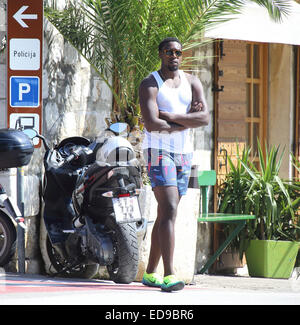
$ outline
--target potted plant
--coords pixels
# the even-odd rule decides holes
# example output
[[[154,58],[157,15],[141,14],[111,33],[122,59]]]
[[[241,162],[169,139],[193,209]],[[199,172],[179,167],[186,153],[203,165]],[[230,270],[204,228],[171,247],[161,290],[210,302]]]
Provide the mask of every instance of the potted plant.
[[[240,251],[240,258],[245,253],[249,276],[259,276],[277,278],[289,278],[293,269],[298,251],[300,234],[299,212],[300,200],[300,183],[295,180],[284,180],[279,175],[284,150],[279,157],[279,147],[266,148],[264,153],[258,140],[258,168],[249,158],[250,148],[245,148],[235,167],[229,157],[230,171],[220,189],[219,194],[219,212],[247,214],[255,214],[257,219],[247,221],[247,225],[235,242]]]

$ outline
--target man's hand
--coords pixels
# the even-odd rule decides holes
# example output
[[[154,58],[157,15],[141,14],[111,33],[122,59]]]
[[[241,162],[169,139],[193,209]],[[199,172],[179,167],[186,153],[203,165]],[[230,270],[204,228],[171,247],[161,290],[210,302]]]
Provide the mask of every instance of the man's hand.
[[[191,107],[188,113],[190,113],[202,111],[203,107],[204,106],[202,102],[195,101],[191,103]]]

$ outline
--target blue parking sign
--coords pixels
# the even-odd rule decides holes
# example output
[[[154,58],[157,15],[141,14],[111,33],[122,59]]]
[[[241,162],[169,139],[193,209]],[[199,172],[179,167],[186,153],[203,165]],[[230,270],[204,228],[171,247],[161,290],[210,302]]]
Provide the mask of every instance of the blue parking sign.
[[[10,79],[10,107],[38,107],[40,103],[39,104],[40,82],[39,77],[26,77],[12,76]]]

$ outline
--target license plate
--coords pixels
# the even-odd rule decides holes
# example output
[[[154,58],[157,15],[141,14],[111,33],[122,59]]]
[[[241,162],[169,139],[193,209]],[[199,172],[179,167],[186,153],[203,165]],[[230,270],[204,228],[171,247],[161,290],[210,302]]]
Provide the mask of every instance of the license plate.
[[[141,220],[141,215],[137,197],[121,197],[119,198],[112,198],[116,221],[119,223],[123,223],[136,222]]]

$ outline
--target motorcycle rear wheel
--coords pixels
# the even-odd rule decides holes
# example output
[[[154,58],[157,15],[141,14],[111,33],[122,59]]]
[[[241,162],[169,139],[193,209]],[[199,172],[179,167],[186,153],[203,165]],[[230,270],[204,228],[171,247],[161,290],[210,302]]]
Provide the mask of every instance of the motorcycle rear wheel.
[[[16,250],[16,239],[17,241],[16,233],[16,229],[7,215],[1,211],[0,212],[0,266],[2,266],[6,265],[13,256]]]
[[[99,268],[99,264],[93,264],[89,265],[85,264],[81,264],[75,267],[69,268],[66,261],[58,254],[52,245],[47,232],[43,218],[41,219],[40,234],[40,244],[41,252],[44,263],[46,273],[50,275],[55,275],[59,274],[59,276],[65,277],[76,278],[74,277],[89,279],[94,277],[98,272]]]
[[[138,270],[139,254],[137,234],[136,227],[135,223],[118,224],[115,220],[113,216],[112,216],[106,220],[106,227],[110,230],[112,230],[111,234],[113,242],[114,248],[114,256],[115,258],[113,264],[107,266],[107,270],[111,279],[116,283],[125,283],[127,284],[132,282],[135,280]]]

